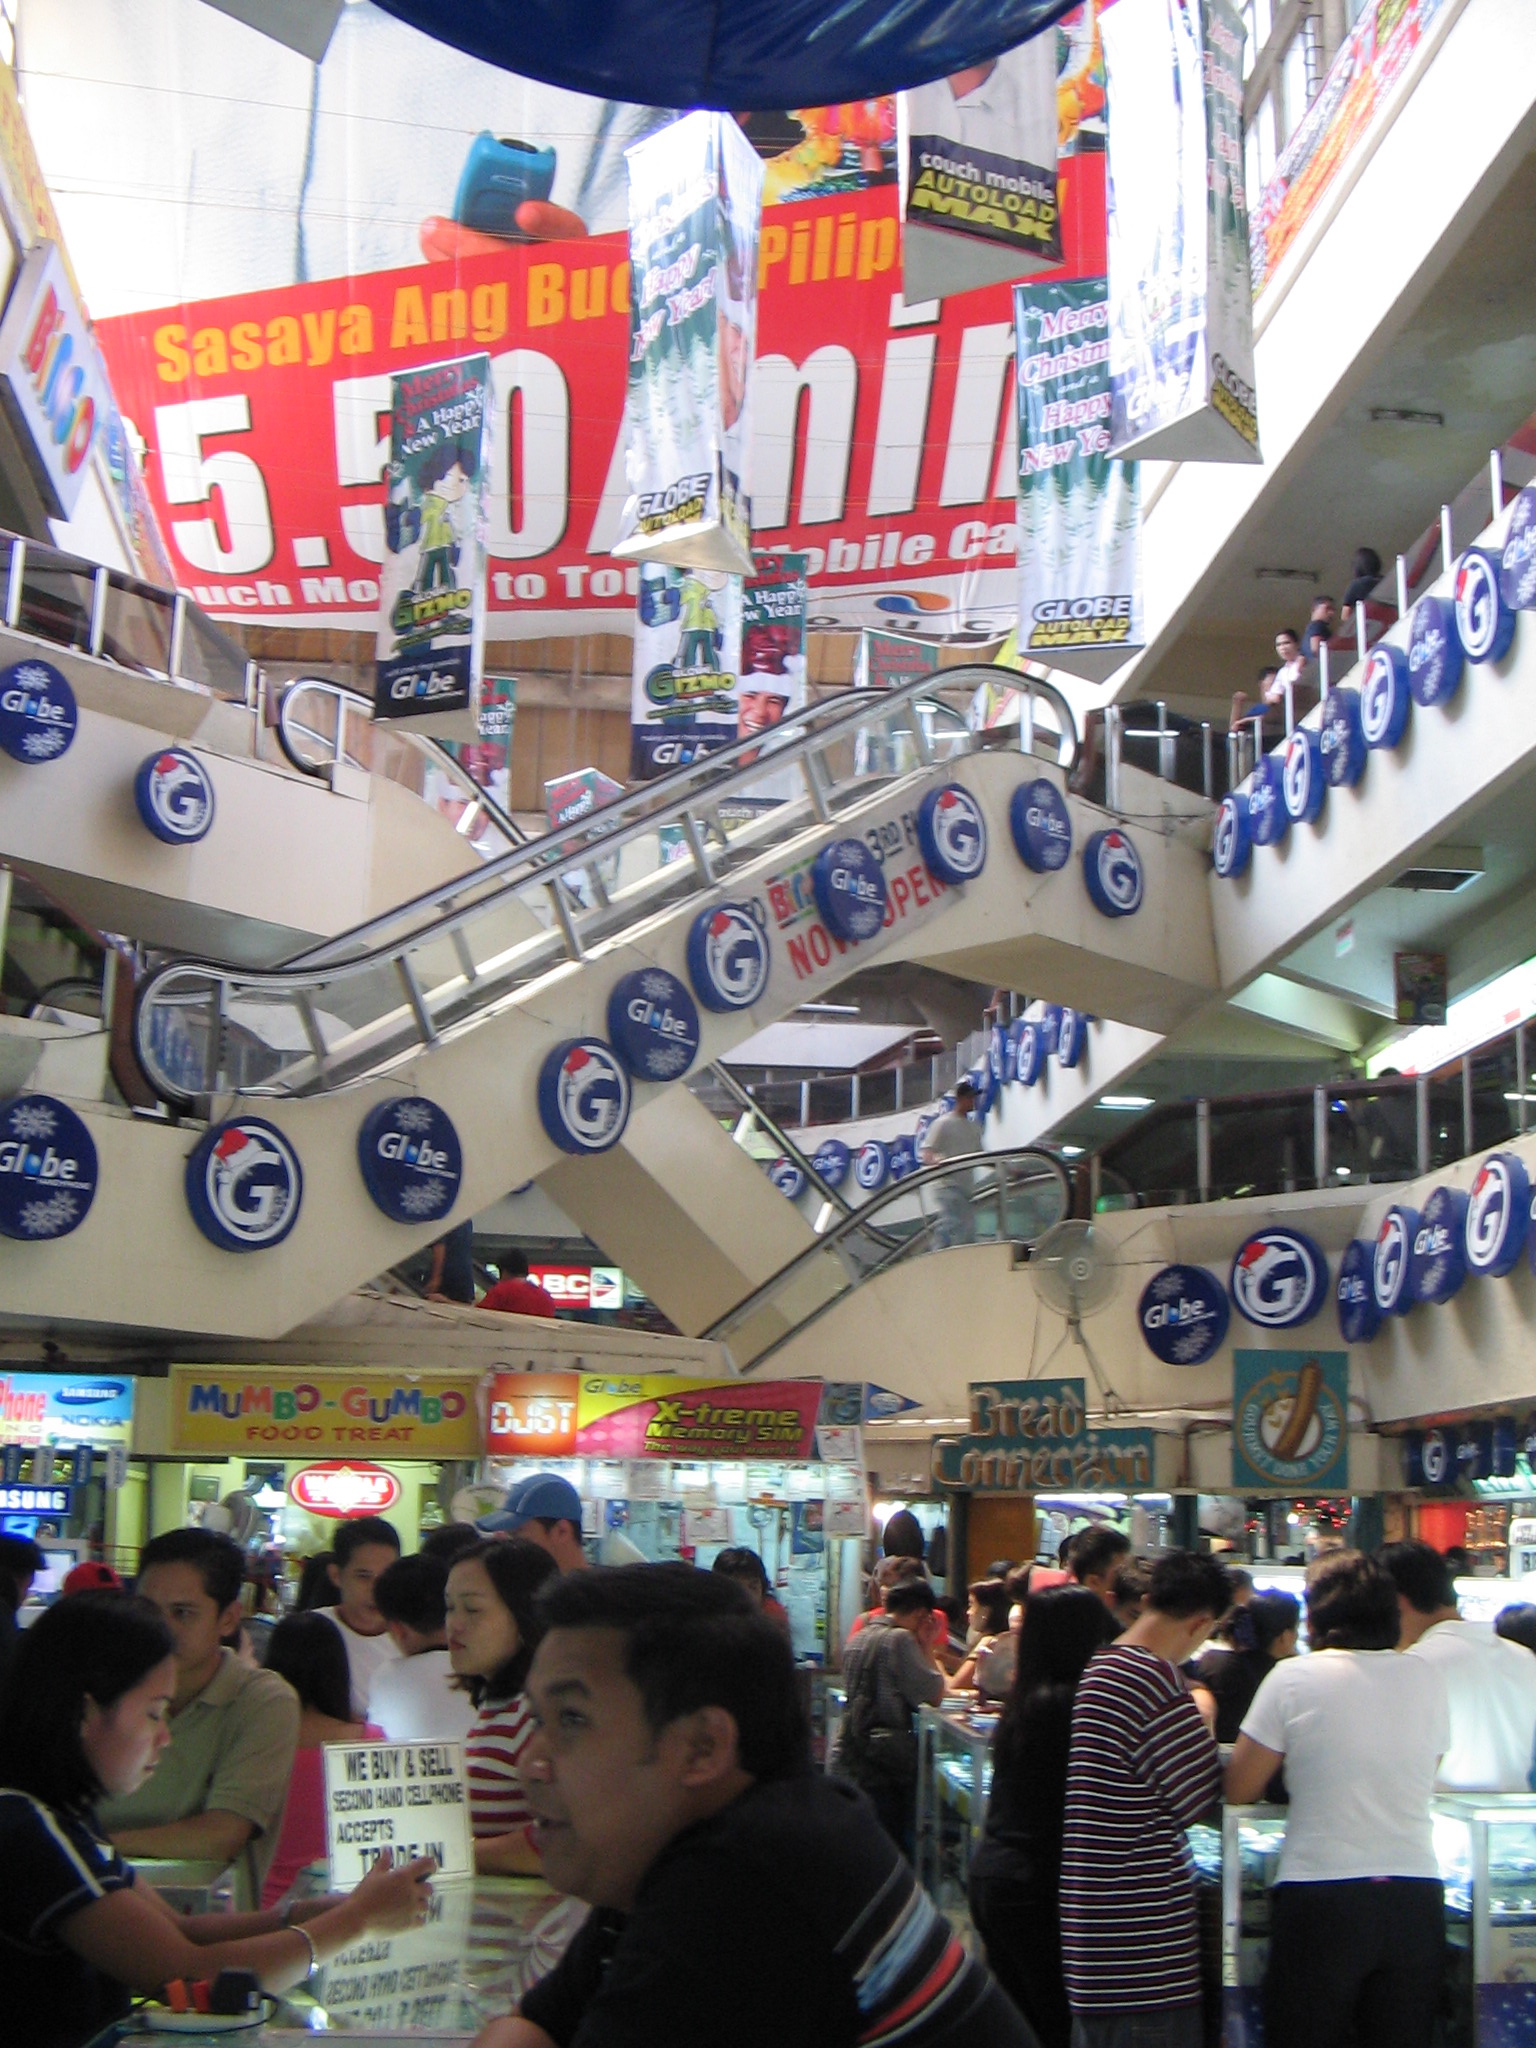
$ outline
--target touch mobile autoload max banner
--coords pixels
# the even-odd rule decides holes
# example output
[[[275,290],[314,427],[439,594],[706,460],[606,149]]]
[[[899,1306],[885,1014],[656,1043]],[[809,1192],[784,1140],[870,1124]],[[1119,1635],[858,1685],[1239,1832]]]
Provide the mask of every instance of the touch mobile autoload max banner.
[[[1104,280],[1020,286],[1014,291],[1018,406],[1019,654],[1092,680],[1103,680],[1145,643],[1140,568],[1138,464],[1110,456],[1109,304]]]
[[[1260,461],[1255,398],[1249,244],[1242,129],[1244,25],[1229,0],[1139,0],[1106,11],[1101,23],[1108,89],[1108,272],[1110,303],[1111,447],[1159,460]]]
[[[626,407],[628,496],[612,552],[618,556],[747,575],[751,570],[750,517],[751,372],[756,350],[757,273],[763,167],[735,122],[720,114],[696,111],[629,150],[631,317]]]
[[[477,737],[476,713],[484,634],[485,572],[483,505],[491,389],[490,358],[484,354],[398,373],[393,378],[376,660],[375,717],[424,724],[436,732],[469,741]]]

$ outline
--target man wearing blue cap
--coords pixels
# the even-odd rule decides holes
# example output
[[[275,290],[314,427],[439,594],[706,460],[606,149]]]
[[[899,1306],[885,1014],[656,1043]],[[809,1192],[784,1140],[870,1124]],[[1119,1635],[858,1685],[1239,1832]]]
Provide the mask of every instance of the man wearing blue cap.
[[[552,1555],[561,1573],[585,1569],[589,1564],[581,1540],[582,1502],[573,1484],[557,1474],[542,1471],[520,1480],[507,1492],[501,1510],[478,1521],[476,1526],[485,1536],[520,1536]]]

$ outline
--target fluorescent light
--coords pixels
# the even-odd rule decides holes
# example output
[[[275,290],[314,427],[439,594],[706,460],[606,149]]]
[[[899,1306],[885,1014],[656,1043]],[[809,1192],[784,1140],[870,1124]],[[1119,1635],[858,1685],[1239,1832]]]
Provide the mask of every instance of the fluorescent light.
[[[1139,1110],[1153,1106],[1153,1098],[1137,1095],[1119,1095],[1105,1094],[1098,1099],[1098,1107],[1111,1110]]]
[[[1063,1144],[1060,1148],[1062,1156],[1068,1158],[1076,1158],[1082,1156],[1084,1148],[1077,1145]]]
[[[1334,1169],[1336,1177],[1348,1178],[1350,1174],[1351,1170],[1348,1166],[1340,1165]]]

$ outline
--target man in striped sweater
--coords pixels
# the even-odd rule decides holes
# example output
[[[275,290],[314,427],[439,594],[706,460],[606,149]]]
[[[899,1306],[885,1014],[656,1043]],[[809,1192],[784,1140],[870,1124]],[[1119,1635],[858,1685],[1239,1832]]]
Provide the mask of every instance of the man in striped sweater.
[[[1200,1953],[1194,1874],[1184,1830],[1216,1802],[1221,1787],[1218,1749],[1178,1668],[1198,1650],[1231,1604],[1231,1580],[1212,1558],[1174,1551],[1155,1562],[1145,1609],[1120,1638],[1092,1660],[1076,1694],[1068,1765],[1062,1892],[1062,1930],[1066,1985],[1073,2013],[1073,2048],[1202,2048]]]

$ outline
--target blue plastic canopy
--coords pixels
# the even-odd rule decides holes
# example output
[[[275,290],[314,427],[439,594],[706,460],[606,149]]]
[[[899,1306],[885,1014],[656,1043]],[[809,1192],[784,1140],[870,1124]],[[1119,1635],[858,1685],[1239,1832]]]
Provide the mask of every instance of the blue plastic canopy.
[[[443,42],[508,71],[604,99],[675,108],[707,107],[736,112],[822,106],[874,97],[961,71],[1023,43],[1070,11],[1079,0],[378,0],[389,13]]]

